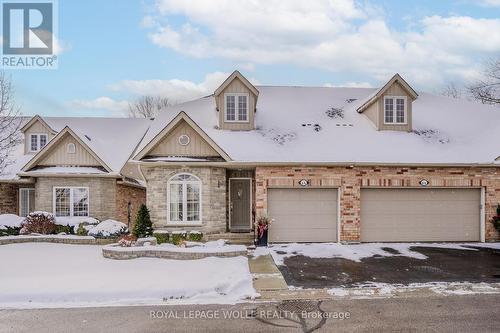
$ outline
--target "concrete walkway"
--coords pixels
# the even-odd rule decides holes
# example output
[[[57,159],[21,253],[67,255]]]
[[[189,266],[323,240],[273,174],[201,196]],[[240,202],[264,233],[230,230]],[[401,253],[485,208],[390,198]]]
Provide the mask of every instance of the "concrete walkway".
[[[253,278],[253,287],[260,293],[262,298],[267,298],[266,295],[275,293],[281,291],[287,291],[288,287],[281,273],[275,264],[270,254],[254,258],[253,256],[249,256],[249,268]]]

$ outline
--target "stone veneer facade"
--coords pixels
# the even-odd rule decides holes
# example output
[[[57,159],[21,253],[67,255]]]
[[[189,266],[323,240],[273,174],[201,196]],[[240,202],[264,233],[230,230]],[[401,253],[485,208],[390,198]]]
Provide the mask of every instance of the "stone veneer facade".
[[[49,212],[53,212],[53,187],[64,186],[88,187],[90,203],[89,212],[90,216],[100,220],[111,219],[117,219],[116,212],[116,179],[112,178],[84,177],[38,177],[35,186],[35,209]]]
[[[331,166],[333,167],[256,167],[256,210],[257,216],[267,214],[267,187],[299,187],[298,183],[299,179],[309,179],[312,187],[334,187],[340,189],[340,239],[347,242],[360,240],[361,188],[380,187],[386,188],[395,187],[420,187],[419,181],[425,179],[429,181],[429,187],[457,187],[464,188],[471,187],[484,189],[485,215],[485,237],[486,241],[500,240],[500,236],[491,223],[492,218],[496,212],[496,208],[500,201],[500,168],[490,167],[379,167],[363,167],[359,166],[349,167]]]
[[[144,167],[142,170],[147,182],[147,205],[150,211],[151,218],[155,229],[159,229],[172,231],[177,230],[199,230],[206,234],[222,232],[226,232],[226,169],[215,167],[170,167],[157,166],[153,167]],[[202,183],[201,199],[202,201],[202,224],[181,224],[169,225],[167,222],[167,183],[170,178],[179,173],[188,173],[198,177]]]

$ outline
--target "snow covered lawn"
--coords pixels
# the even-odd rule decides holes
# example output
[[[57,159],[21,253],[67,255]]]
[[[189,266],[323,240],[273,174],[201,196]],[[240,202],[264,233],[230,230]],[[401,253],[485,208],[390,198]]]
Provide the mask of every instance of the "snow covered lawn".
[[[45,243],[8,244],[0,247],[0,308],[22,308],[152,304],[179,303],[234,303],[249,297],[256,297],[246,257],[216,258],[212,257],[198,260],[172,260],[149,258],[143,258],[121,261],[102,258],[100,246],[50,244]]]

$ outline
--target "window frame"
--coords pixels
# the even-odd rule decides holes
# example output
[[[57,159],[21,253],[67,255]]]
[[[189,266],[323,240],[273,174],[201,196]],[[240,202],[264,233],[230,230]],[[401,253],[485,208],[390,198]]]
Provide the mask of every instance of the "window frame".
[[[166,190],[167,201],[166,203],[167,225],[175,226],[200,225],[203,223],[202,211],[202,189],[203,185],[200,178],[193,174],[183,172],[185,173],[178,173],[174,175],[168,180]],[[195,221],[187,221],[187,184],[197,184],[199,187],[199,220]],[[175,221],[171,220],[170,212],[171,198],[170,188],[172,184],[182,184],[182,209],[183,217],[181,221]],[[197,180],[186,181],[188,180],[173,180],[178,177],[182,175],[192,176]]]
[[[54,186],[53,189],[53,213],[55,217],[90,217],[90,192],[89,187],[85,186]],[[70,189],[70,200],[69,198],[70,206],[70,215],[68,216],[63,216],[57,215],[56,210],[56,190],[59,189]],[[87,198],[88,204],[87,215],[74,215],[74,189],[86,189],[87,193]]]
[[[48,143],[48,134],[46,133],[31,133],[29,136],[29,152],[37,152],[44,148]],[[36,150],[33,150],[32,147],[32,137],[33,137],[36,136],[37,138],[37,146]],[[41,137],[45,137],[45,144],[42,148],[41,143]]]
[[[75,143],[71,142],[67,144],[66,147],[67,154],[76,154],[76,147]],[[71,147],[72,149],[69,148]]]
[[[250,103],[249,93],[225,93],[224,96],[224,121],[228,123],[249,123],[250,121],[250,112],[249,108],[250,108],[249,101]],[[235,96],[235,120],[228,120],[227,113],[227,97],[229,96]],[[239,106],[238,97],[241,96],[245,96],[246,98],[246,120],[239,120]]]
[[[384,96],[383,103],[383,119],[384,125],[407,125],[408,123],[408,109],[407,96]],[[404,101],[404,108],[403,112],[404,116],[404,122],[397,122],[397,99],[403,99]],[[387,122],[386,119],[386,100],[392,100],[393,102],[393,122]]]
[[[30,213],[29,209],[30,203],[30,197],[29,193],[30,191],[35,192],[35,188],[19,188],[19,216],[21,217],[25,217]],[[22,214],[23,207],[22,206],[23,202],[22,199],[23,197],[22,192],[23,192],[26,191],[28,192],[27,198],[28,198],[27,206],[28,210],[28,213],[25,215]],[[35,196],[35,193],[34,194]],[[34,206],[34,203],[33,204]]]

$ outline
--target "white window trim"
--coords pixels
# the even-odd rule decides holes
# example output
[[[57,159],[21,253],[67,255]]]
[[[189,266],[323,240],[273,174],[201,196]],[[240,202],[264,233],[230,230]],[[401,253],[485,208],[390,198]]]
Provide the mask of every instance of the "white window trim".
[[[67,153],[70,154],[76,154],[76,145],[73,143],[71,142],[67,144]],[[69,148],[72,147],[72,149]]]
[[[19,216],[24,217],[26,216],[22,216],[21,211],[22,213],[22,196],[21,192],[28,191],[33,191],[34,193],[35,189],[33,188],[19,188]],[[28,201],[27,206],[28,204],[28,211],[29,209],[30,204],[29,199],[29,192],[28,195]],[[28,212],[28,214],[30,213],[32,212]]]
[[[89,187],[81,186],[54,186],[53,189],[53,213],[55,217],[75,217],[74,214],[73,189],[86,189],[87,191],[88,203],[88,208],[87,215],[81,216],[75,216],[78,217],[89,217],[90,215],[90,192]],[[56,215],[56,189],[70,189],[70,215],[68,216],[60,216]]]
[[[250,113],[249,109],[250,107],[250,103],[249,94],[247,93],[225,93],[224,96],[224,121],[228,123],[249,123],[250,121],[249,116],[250,118]],[[238,100],[238,96],[246,96],[247,100],[247,105],[246,116],[247,120],[238,120],[239,106]],[[227,117],[227,96],[235,96],[235,120],[228,120]]]
[[[408,123],[408,109],[407,96],[384,96],[383,105],[383,120],[385,125],[407,125]],[[404,99],[404,122],[400,123],[396,121],[396,99]],[[393,122],[386,122],[386,118],[385,101],[387,100],[389,99],[393,100]]]
[[[189,173],[178,173],[171,177],[167,183],[167,189],[166,187],[167,195],[167,224],[173,226],[177,226],[202,225],[202,187],[203,185],[199,177]],[[183,214],[183,221],[172,221],[170,218],[170,184],[199,184],[199,221],[187,221],[187,214]],[[172,179],[181,175],[188,175],[193,177],[197,179],[196,181],[180,181],[172,180]],[[186,186],[183,186],[183,195],[182,199],[183,207],[183,213],[187,211],[187,195]]]
[[[46,139],[46,146],[48,143],[48,135],[45,133],[31,133],[29,136],[29,152],[36,152],[40,151],[43,147],[40,146],[40,139],[43,135]],[[36,150],[32,150],[31,141],[32,136],[37,136],[37,148]]]

